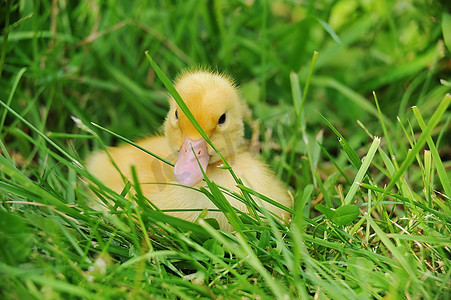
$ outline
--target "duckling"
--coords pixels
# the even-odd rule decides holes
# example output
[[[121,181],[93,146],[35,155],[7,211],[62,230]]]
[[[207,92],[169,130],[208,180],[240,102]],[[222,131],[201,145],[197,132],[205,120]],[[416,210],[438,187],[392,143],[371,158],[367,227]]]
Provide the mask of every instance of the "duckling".
[[[111,160],[128,180],[132,181],[131,166],[134,164],[143,194],[161,210],[179,210],[168,214],[193,222],[197,219],[202,209],[218,209],[203,193],[183,186],[198,188],[207,184],[203,180],[201,166],[209,179],[219,185],[239,193],[240,191],[229,171],[221,168],[223,163],[220,157],[202,137],[181,110],[173,98],[169,97],[169,111],[164,123],[164,136],[152,136],[137,142],[138,145],[170,161],[175,161],[174,168],[163,162],[128,144],[108,149],[110,157],[103,151],[92,153],[87,160],[87,169],[113,191],[120,193],[124,187],[124,181]],[[246,186],[290,208],[292,204],[287,188],[276,178],[267,165],[262,162],[245,149],[244,138],[243,112],[246,106],[240,97],[238,89],[230,78],[222,74],[209,72],[204,70],[184,71],[175,81],[174,86],[195,118],[212,142]],[[206,217],[217,219],[221,229],[228,230],[232,229],[225,216],[220,212],[209,211]],[[266,208],[285,220],[290,217],[287,212],[263,201]],[[246,205],[232,197],[225,195],[231,205],[243,212],[247,211]],[[177,183],[169,185],[165,183]]]

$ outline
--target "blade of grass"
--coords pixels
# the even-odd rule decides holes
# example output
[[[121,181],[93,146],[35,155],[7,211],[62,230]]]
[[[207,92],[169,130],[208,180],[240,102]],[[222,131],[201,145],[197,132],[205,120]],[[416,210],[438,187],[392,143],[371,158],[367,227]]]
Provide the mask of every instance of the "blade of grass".
[[[201,186],[201,191],[223,212],[227,219],[235,230],[239,232],[242,232],[241,228],[243,224],[234,209],[227,200],[223,194],[219,189],[215,183],[209,180],[205,176],[204,180],[205,179],[210,190],[210,192]]]
[[[0,57],[0,78],[2,77],[3,67],[5,61],[7,50],[7,45],[9,33],[11,29],[9,26],[10,24],[10,16],[11,4],[11,0],[6,0],[6,9],[5,24],[3,31],[3,36],[2,47]]]
[[[426,236],[422,235],[392,234],[387,234],[387,237],[397,239],[415,241],[426,243],[435,244],[440,244],[444,246],[449,247],[451,246],[451,242],[449,238],[450,237],[438,236]]]
[[[151,56],[147,50],[145,54],[151,65],[160,79],[163,83],[166,88],[177,103],[183,112],[189,120],[199,133],[220,157],[227,166],[224,158],[213,144],[207,135],[194,117],[185,103],[174,87],[171,81],[156,63]]]
[[[331,198],[328,191],[325,188],[321,179],[319,171],[317,171],[313,174],[316,179],[316,182],[318,187],[322,194],[327,207],[332,208],[333,208],[333,206]]]
[[[291,209],[283,205],[276,201],[275,201],[270,198],[255,191],[250,188],[240,184],[239,183],[238,187],[259,198],[270,204],[282,209],[290,213],[294,213],[295,212]]]
[[[122,141],[123,141],[141,150],[150,155],[167,164],[173,167],[174,167],[174,163],[161,157],[142,147],[130,140],[124,137],[93,122],[91,122],[92,125],[116,137]]]
[[[166,88],[177,103],[183,112],[189,120],[199,133],[218,155],[223,163],[224,164],[224,168],[228,170],[234,179],[237,184],[244,184],[241,180],[235,173],[229,164],[224,157],[219,151],[213,144],[206,133],[204,131],[190,111],[188,107],[183,100],[175,88],[170,80],[153,59],[149,53],[149,51],[146,51],[145,54],[148,60],[155,71],[157,75],[163,83]],[[247,192],[243,191],[243,195],[246,197],[249,202],[251,202],[250,197]]]
[[[302,98],[298,112],[298,116],[301,116],[303,112],[303,110],[307,95],[310,84],[312,77],[315,64],[318,56],[318,52],[316,51],[314,51],[311,63],[309,70],[308,76],[304,86],[304,91],[302,95]]]
[[[304,106],[306,99],[312,76],[318,53],[317,51],[314,51],[308,75],[304,87],[304,93],[302,93],[299,84],[299,79],[297,74],[292,72],[290,75],[290,80],[292,92],[292,98],[293,100],[296,124],[294,133],[290,140],[290,148],[292,149],[289,162],[289,166],[293,166],[295,158],[296,151],[295,151],[298,140],[298,137],[301,132],[307,147],[307,153],[310,170],[313,177],[314,169],[313,157],[312,152],[308,144],[308,140],[309,138],[306,131],[306,121],[304,115]],[[290,173],[294,174],[296,173],[294,169],[290,168]]]
[[[296,117],[296,119],[300,119],[301,118],[302,106],[302,92],[299,85],[299,79],[298,75],[294,72],[290,72],[290,82],[292,97],[293,105]]]
[[[444,124],[442,129],[437,139],[436,146],[438,148],[440,146],[443,135],[447,132],[449,124],[451,121],[451,116],[448,116],[448,118],[446,120],[445,124]]]
[[[432,207],[431,191],[432,183],[432,162],[431,151],[425,150],[424,153],[424,166],[423,177],[425,189],[425,196],[428,203],[429,207]]]
[[[388,133],[387,128],[386,129],[384,118],[380,108],[377,96],[375,91],[373,91],[373,95],[376,106],[378,113],[379,118],[383,131],[385,139],[386,140],[390,156],[392,156],[392,158],[395,154],[393,150],[393,149],[390,136]]]
[[[6,104],[8,107],[10,106],[16,90],[23,75],[26,72],[27,68],[21,68],[17,74],[12,85],[11,90],[8,97]],[[3,129],[6,118],[7,112],[7,110],[4,110],[0,121],[0,132],[3,132]],[[0,76],[1,78],[1,74],[0,72]]]
[[[316,111],[321,118],[332,131],[338,136],[339,142],[346,154],[349,160],[356,169],[359,169],[362,163],[359,158],[355,151],[354,151],[346,140],[338,131],[322,114],[317,111]]]
[[[419,202],[414,200],[395,193],[390,192],[386,192],[386,195],[400,200],[404,202],[405,204],[410,205],[414,205],[439,217],[446,221],[446,222],[451,223],[451,216],[448,216],[448,215],[434,209],[430,208],[423,204]],[[378,187],[365,183],[360,183],[360,186],[367,189],[383,194],[385,190],[385,189]]]
[[[345,180],[346,180],[348,184],[351,184],[351,182],[347,175],[345,174],[343,170],[338,164],[336,161],[330,154],[327,150],[322,143],[318,142],[317,142],[320,147],[326,155],[329,161],[331,161],[333,164],[337,169]]]
[[[446,171],[439,154],[437,149],[431,137],[429,135],[427,138],[427,143],[432,155],[433,159],[439,178],[444,190],[446,195],[451,195],[451,182],[448,177]],[[415,116],[420,127],[423,132],[426,130],[426,125],[424,121],[418,108],[416,107],[412,107]]]
[[[350,205],[353,200],[359,186],[359,184],[363,179],[364,176],[368,169],[370,164],[373,159],[376,152],[379,146],[381,140],[379,137],[375,137],[361,166],[355,178],[353,183],[346,196],[344,200],[344,205]]]

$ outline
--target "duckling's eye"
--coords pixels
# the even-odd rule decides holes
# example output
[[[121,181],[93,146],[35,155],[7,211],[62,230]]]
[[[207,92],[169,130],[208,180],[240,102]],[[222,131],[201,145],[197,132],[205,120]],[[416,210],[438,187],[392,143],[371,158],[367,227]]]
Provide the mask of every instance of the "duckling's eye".
[[[175,112],[175,119],[178,120],[178,113],[176,109]]]
[[[225,113],[221,115],[218,121],[219,126],[220,125],[224,123],[225,123],[226,119],[226,115]]]

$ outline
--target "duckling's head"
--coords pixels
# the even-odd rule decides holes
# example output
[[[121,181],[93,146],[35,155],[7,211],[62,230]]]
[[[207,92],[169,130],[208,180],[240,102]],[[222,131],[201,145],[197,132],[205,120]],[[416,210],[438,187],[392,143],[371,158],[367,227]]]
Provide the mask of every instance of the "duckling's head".
[[[208,136],[213,144],[226,159],[234,154],[243,142],[244,131],[243,126],[243,106],[237,89],[230,78],[221,74],[204,71],[190,71],[181,74],[175,81],[175,87],[178,92],[199,124]],[[165,134],[172,149],[178,152],[178,157],[174,169],[174,174],[177,181],[183,185],[193,186],[203,178],[199,163],[205,171],[208,165],[216,163],[220,160],[219,156],[201,136],[176,103],[171,96],[169,100],[170,109],[165,122]]]

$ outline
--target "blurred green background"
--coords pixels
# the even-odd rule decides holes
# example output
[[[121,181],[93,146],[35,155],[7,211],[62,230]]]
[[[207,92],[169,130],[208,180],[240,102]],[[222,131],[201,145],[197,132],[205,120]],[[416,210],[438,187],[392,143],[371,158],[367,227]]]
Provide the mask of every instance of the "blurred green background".
[[[45,132],[81,133],[69,116],[76,116],[86,123],[95,122],[131,139],[157,131],[164,120],[167,108],[167,93],[143,54],[147,49],[169,77],[174,78],[178,72],[188,67],[206,66],[231,74],[239,85],[253,112],[253,118],[261,121],[261,137],[266,144],[270,139],[279,145],[293,130],[293,105],[290,72],[298,73],[300,86],[304,87],[314,50],[319,52],[305,107],[307,131],[314,135],[325,126],[314,111],[319,111],[330,120],[357,150],[369,138],[355,121],[360,120],[372,134],[381,135],[382,130],[377,118],[372,92],[376,92],[388,125],[394,128],[394,139],[403,133],[395,120],[398,115],[405,121],[411,115],[410,106],[418,105],[426,119],[450,87],[449,82],[440,85],[440,80],[450,78],[451,62],[443,38],[442,19],[448,9],[445,4],[434,1],[359,1],[355,0],[327,1],[108,1],[8,1],[2,0],[1,23],[8,21],[8,40],[2,39],[6,56],[0,83],[0,99],[6,101],[20,68],[26,68],[12,100],[12,107]],[[2,135],[9,148],[27,157],[32,146],[12,130]],[[95,146],[81,138],[70,145],[82,157]],[[331,131],[325,131],[325,143],[333,154],[338,145]],[[101,132],[102,139],[108,144],[117,143],[112,136]],[[398,145],[401,154],[406,151],[406,144]],[[6,124],[17,122],[8,114]],[[56,140],[67,148],[67,139]],[[445,149],[441,151],[445,156],[450,151]]]

